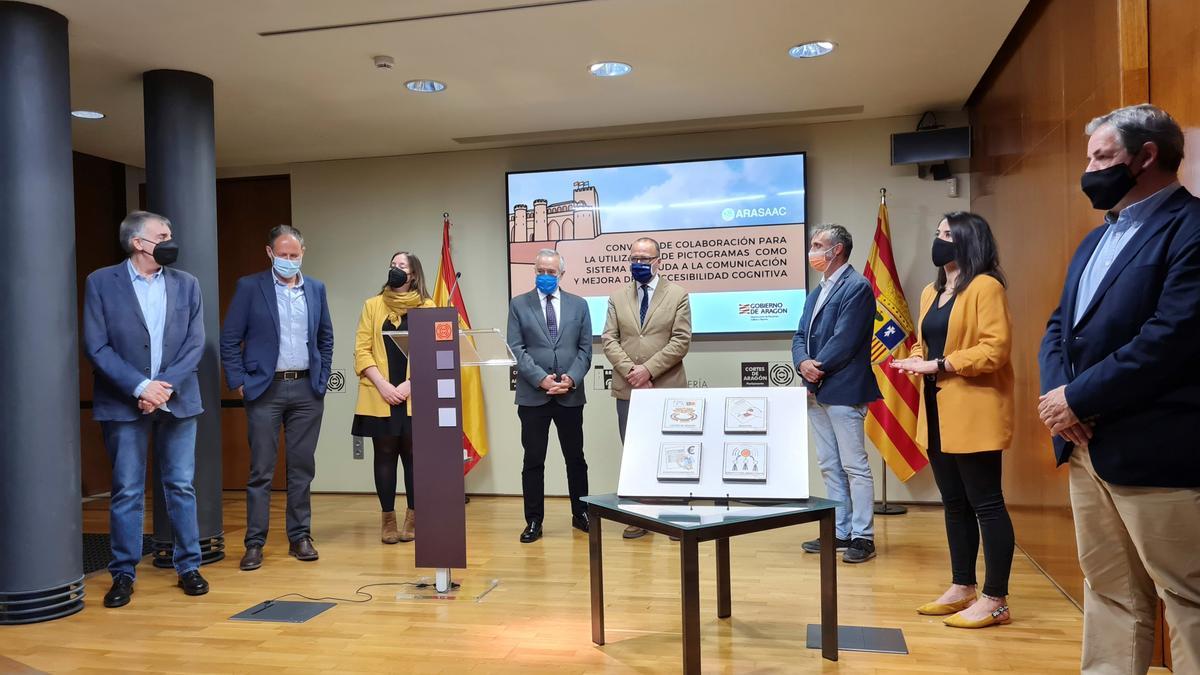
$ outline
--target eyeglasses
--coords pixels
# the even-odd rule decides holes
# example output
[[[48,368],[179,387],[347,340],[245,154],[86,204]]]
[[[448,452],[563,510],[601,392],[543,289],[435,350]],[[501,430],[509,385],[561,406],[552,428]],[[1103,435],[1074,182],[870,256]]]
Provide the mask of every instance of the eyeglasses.
[[[651,257],[646,257],[637,256],[629,258],[632,263],[644,264],[649,263],[657,259],[657,256]]]

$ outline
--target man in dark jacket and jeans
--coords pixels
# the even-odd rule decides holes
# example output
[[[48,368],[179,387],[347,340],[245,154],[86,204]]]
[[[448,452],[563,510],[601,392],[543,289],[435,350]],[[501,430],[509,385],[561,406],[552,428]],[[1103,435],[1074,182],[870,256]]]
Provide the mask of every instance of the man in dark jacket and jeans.
[[[818,225],[810,241],[809,264],[823,275],[819,289],[809,295],[792,346],[793,361],[809,392],[809,420],[816,442],[817,456],[828,498],[846,504],[836,509],[835,542],[846,563],[862,563],[876,556],[873,540],[873,479],[865,448],[864,427],[867,404],[881,397],[870,363],[870,348],[875,306],[874,295],[870,283],[847,262],[853,246],[851,234],[840,225]],[[820,552],[819,539],[803,543],[803,550],[812,553]]]

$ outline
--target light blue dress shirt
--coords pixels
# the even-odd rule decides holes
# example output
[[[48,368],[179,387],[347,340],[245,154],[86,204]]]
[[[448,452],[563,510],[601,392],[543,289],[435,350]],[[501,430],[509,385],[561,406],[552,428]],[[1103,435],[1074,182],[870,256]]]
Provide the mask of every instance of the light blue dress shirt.
[[[309,370],[308,329],[308,316],[304,288],[304,280],[302,275],[298,273],[298,282],[291,288],[272,272],[272,277],[275,283],[275,292],[279,317],[280,335],[279,355],[275,371]]]
[[[809,329],[810,331],[815,317],[829,298],[834,284],[839,277],[850,267],[848,262],[839,267],[828,279],[823,276],[819,283],[820,289],[817,301],[814,306],[810,321]]]
[[[161,365],[163,350],[163,340],[166,312],[166,292],[164,275],[162,267],[147,279],[138,273],[131,261],[127,260],[127,267],[136,296],[149,334],[151,378],[144,379],[135,389],[133,395],[138,398],[154,377],[158,376]]]
[[[1107,228],[1087,264],[1080,278],[1073,320],[1073,326],[1078,323],[1089,306],[1099,286],[1120,253],[1144,223],[1166,200],[1180,186],[1177,181],[1142,200],[1127,207],[1113,220],[1111,214],[1106,215]]]

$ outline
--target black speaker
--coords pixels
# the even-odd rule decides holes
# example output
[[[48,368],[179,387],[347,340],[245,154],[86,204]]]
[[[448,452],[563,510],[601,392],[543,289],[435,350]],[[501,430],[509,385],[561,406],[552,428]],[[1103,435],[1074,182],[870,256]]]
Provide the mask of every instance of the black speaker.
[[[930,164],[943,163],[947,160],[969,158],[971,154],[971,141],[970,126],[962,127],[932,129],[891,135],[891,165],[916,164]]]

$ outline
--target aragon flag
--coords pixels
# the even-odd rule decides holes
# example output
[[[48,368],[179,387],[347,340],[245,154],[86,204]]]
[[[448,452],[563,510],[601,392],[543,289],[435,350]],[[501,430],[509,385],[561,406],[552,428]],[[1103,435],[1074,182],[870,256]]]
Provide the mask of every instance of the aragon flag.
[[[889,367],[890,360],[907,358],[916,338],[909,308],[897,274],[891,243],[886,198],[882,196],[877,218],[877,225],[864,276],[871,282],[876,299],[876,309],[872,347],[872,360],[882,399],[869,404],[865,427],[867,435],[879,450],[884,461],[900,481],[906,481],[928,464],[928,458],[916,441],[917,417],[919,413],[919,389],[910,376]]]
[[[478,366],[461,368],[462,407],[464,462],[464,474],[470,471],[488,452],[486,416],[480,370]],[[460,330],[468,330],[472,326],[457,282],[458,278],[451,255],[450,231],[451,223],[446,213],[443,225],[443,242],[433,295],[434,302],[439,307],[457,307]]]

